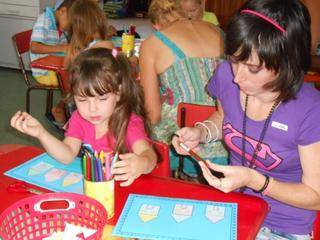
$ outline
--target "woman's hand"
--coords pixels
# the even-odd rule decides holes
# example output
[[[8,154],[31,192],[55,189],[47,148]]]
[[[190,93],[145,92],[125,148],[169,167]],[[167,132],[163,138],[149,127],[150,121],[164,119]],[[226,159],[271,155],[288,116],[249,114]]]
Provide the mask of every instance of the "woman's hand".
[[[233,191],[242,187],[247,186],[251,179],[251,173],[252,173],[249,168],[240,166],[225,166],[214,164],[207,160],[206,164],[203,162],[199,162],[199,164],[202,170],[203,174],[203,175],[209,184],[210,185],[226,193]],[[215,170],[223,173],[225,177],[221,178],[217,178],[211,174],[209,169]]]
[[[128,153],[124,154],[120,154],[119,156],[120,160],[115,162],[113,168],[111,172],[114,176],[115,181],[124,181],[119,185],[122,186],[127,186],[131,185],[133,181],[141,175],[143,171],[140,168],[141,156],[140,158],[137,154],[131,153]]]
[[[19,131],[23,133],[39,139],[44,132],[46,131],[39,121],[31,116],[31,115],[25,112],[18,111],[18,112],[14,114],[12,118],[11,117],[10,125],[15,128]]]
[[[179,145],[180,143],[181,142],[191,149],[193,149],[196,151],[201,139],[201,129],[200,129],[196,127],[184,127],[175,132],[172,141],[172,143],[174,147],[178,154],[185,155],[187,155],[186,151]]]

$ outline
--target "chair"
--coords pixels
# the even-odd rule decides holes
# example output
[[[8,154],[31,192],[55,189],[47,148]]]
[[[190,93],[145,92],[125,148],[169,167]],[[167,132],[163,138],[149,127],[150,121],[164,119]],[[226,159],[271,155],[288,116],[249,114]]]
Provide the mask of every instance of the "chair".
[[[309,73],[305,74],[304,78],[304,82],[309,83],[313,83],[318,90],[320,90],[320,73],[314,72],[307,72]]]
[[[198,105],[200,104],[183,103],[183,102],[178,104],[177,115],[177,121],[178,125],[180,128],[185,127],[192,126],[197,122],[205,120],[216,111],[216,107],[207,105]],[[186,175],[183,171],[184,163],[184,158],[183,156],[179,156],[179,163],[178,168],[174,173],[174,177],[179,178],[181,178],[182,174]]]
[[[29,78],[25,68],[25,65],[23,60],[22,55],[30,51],[30,43],[32,30],[27,30],[27,31],[16,33],[16,34],[12,36],[12,40],[14,48],[15,49],[20,68],[22,74],[25,82],[27,86],[26,99],[26,110],[29,114],[30,112],[30,94],[31,90],[43,90],[47,91],[46,109],[46,113],[50,113],[53,103],[53,91],[58,90],[60,90],[59,86],[54,86],[44,85],[40,84],[35,81],[31,81],[31,79]]]
[[[164,177],[170,177],[170,164],[169,151],[169,147],[166,143],[155,141],[153,141],[153,146],[155,150],[158,157],[158,161],[157,165],[153,171],[152,170],[151,174]]]
[[[315,240],[320,240],[320,211],[318,211],[317,214],[317,216],[314,223],[313,228],[312,239]]]

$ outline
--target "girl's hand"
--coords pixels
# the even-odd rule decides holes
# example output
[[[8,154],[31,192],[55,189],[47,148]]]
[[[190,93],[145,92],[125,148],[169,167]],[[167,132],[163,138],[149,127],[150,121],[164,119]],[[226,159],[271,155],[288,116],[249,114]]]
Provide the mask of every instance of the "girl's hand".
[[[242,187],[247,186],[251,179],[251,173],[250,169],[245,167],[239,166],[225,166],[214,164],[207,160],[205,165],[204,162],[199,162],[199,164],[202,170],[203,174],[203,175],[209,184],[210,185],[226,193],[230,192]],[[210,172],[209,168],[223,173],[225,177],[220,179],[213,176]]]
[[[174,147],[178,154],[186,155],[187,154],[185,150],[179,146],[180,142],[184,143],[187,147],[196,151],[197,151],[197,146],[199,145],[201,137],[201,131],[199,128],[193,127],[184,127],[175,132],[174,136],[172,140],[172,143]]]
[[[31,115],[25,112],[18,111],[18,112],[14,114],[12,118],[11,117],[10,125],[15,128],[19,131],[21,132],[29,135],[36,138],[40,138],[41,134],[42,134],[46,131],[45,130],[39,121],[31,116]]]
[[[125,154],[121,154],[119,155],[120,161],[116,161],[111,172],[114,176],[115,181],[124,181],[119,185],[122,186],[128,186],[132,184],[132,182],[142,174],[142,170],[139,168],[141,160],[139,156],[137,154],[131,153],[127,153]]]

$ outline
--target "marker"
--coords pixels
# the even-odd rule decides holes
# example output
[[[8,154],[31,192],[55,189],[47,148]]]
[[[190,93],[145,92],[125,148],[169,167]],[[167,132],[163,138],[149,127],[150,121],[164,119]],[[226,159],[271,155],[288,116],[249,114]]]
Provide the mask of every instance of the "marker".
[[[110,174],[113,169],[114,165],[114,163],[117,161],[119,154],[117,151],[113,158],[111,163],[110,170]],[[112,177],[111,173],[110,175],[110,179]]]
[[[87,155],[86,160],[86,172],[87,178],[90,182],[92,180],[91,177],[91,158],[89,154],[87,152],[86,157]]]
[[[102,164],[105,162],[105,154],[103,150],[101,150],[99,156],[100,159]]]
[[[111,165],[111,170],[112,170],[115,162],[117,161],[119,154],[117,151],[116,153],[112,160]]]

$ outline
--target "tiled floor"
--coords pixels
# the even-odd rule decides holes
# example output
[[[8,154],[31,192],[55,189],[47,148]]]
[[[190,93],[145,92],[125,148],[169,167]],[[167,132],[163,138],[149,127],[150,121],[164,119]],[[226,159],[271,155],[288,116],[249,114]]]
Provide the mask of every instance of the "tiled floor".
[[[10,119],[13,114],[18,110],[25,110],[25,106],[26,86],[23,79],[21,74],[18,70],[5,68],[0,68],[0,144],[10,143],[11,144],[19,144],[34,145],[41,146],[36,139],[32,138],[20,133],[14,129],[10,127]],[[44,116],[45,110],[46,99],[46,95],[45,91],[31,91],[31,111],[32,115],[38,119],[46,128],[56,136],[62,138],[47,121]],[[57,92],[55,95],[55,101],[59,100],[59,95]]]

